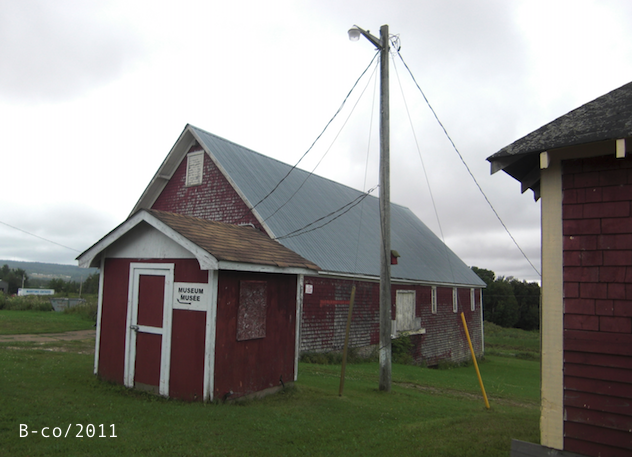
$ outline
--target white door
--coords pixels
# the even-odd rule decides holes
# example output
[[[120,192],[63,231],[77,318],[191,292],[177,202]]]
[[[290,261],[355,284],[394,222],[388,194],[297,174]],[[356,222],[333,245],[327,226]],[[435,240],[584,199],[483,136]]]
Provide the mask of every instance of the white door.
[[[124,376],[125,385],[167,396],[169,392],[169,381],[172,307],[174,276],[174,264],[154,264],[132,263],[130,267],[130,278],[128,300],[125,371]]]
[[[396,332],[409,331],[418,330],[421,321],[415,315],[415,291],[398,290],[396,294]]]

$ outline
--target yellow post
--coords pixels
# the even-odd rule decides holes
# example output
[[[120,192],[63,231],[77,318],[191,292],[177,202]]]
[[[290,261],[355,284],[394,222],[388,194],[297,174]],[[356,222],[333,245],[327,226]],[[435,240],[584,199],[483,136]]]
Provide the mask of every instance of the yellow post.
[[[485,390],[478,366],[476,357],[471,340],[466,322],[466,320],[463,312],[461,312],[461,317],[467,339],[470,349],[473,361],[476,371],[481,389],[484,398],[485,404],[487,409],[490,409],[490,406]]]
[[[344,385],[345,374],[346,366],[346,362],[348,350],[350,328],[352,317],[352,313],[354,302],[356,289],[356,285],[353,283],[351,294],[349,306],[344,345],[343,354],[341,373],[340,383],[339,390],[339,396],[342,396]]]

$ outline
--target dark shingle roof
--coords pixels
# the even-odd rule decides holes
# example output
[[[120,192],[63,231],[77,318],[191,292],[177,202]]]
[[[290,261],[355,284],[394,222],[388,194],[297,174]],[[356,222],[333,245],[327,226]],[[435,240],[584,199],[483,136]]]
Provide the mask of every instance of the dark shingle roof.
[[[583,144],[623,138],[632,136],[632,82],[631,82],[573,110],[512,143],[486,159],[491,163],[492,173],[502,170],[523,183],[523,192],[528,188],[533,188],[537,198],[539,187],[539,154],[544,151]]]
[[[150,214],[201,248],[205,250],[218,260],[261,265],[269,265],[281,267],[295,267],[319,270],[318,266],[302,257],[254,228],[246,226],[240,226],[190,217],[172,213],[154,210],[145,210]]]

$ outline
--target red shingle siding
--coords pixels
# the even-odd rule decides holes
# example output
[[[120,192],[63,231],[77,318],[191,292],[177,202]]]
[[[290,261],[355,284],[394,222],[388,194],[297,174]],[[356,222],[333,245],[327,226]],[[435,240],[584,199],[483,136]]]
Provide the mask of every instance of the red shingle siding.
[[[632,449],[632,408],[629,403],[632,398],[632,286],[632,170],[632,158],[618,159],[610,156],[563,162],[564,308],[564,358],[565,450],[590,455],[598,455],[606,450],[612,455],[628,455]]]
[[[480,296],[480,289],[475,290],[475,298],[476,302],[475,311],[471,311],[470,296],[470,288],[458,288],[458,305],[456,314],[453,310],[451,287],[437,287],[437,314],[432,314],[430,300],[422,305],[422,327],[426,329],[426,333],[421,338],[422,359],[428,365],[436,365],[439,361],[444,360],[459,362],[470,360],[471,356],[464,329],[461,321],[460,312],[464,313],[473,347],[477,355],[482,355],[482,338]]]
[[[470,288],[461,288],[458,292],[459,305],[457,314],[453,311],[452,300],[452,287],[437,287],[437,313],[433,314],[431,308],[431,286],[416,286],[392,285],[393,319],[395,315],[395,307],[397,290],[415,290],[415,315],[421,318],[421,327],[427,330],[425,334],[410,336],[413,345],[412,354],[415,360],[430,365],[435,365],[441,360],[460,362],[466,360],[470,357],[469,349],[461,321],[460,312],[464,311],[475,351],[480,355],[482,351],[480,289],[475,290],[476,310],[471,312]],[[311,286],[312,294],[304,294],[303,313],[301,329],[301,352],[321,352],[341,350],[343,346],[350,297],[353,281],[333,278],[305,277],[305,284]],[[350,332],[350,347],[373,346],[379,344],[379,283],[356,282],[356,292]]]
[[[204,155],[203,180],[202,185],[186,187],[186,176],[187,160],[186,155],[152,207],[152,209],[182,214],[188,216],[234,224],[252,224],[262,231],[261,226],[245,203],[214,163],[209,156]],[[193,146],[188,152],[194,152],[197,148]]]
[[[301,351],[312,351],[319,352],[337,350],[341,350],[343,346],[351,292],[353,281],[330,278],[305,277],[305,285],[311,286],[312,294],[304,293],[303,312],[301,330]],[[356,291],[350,331],[350,347],[362,347],[378,344],[379,338],[379,302],[372,297],[379,297],[379,283],[359,282],[356,286]]]

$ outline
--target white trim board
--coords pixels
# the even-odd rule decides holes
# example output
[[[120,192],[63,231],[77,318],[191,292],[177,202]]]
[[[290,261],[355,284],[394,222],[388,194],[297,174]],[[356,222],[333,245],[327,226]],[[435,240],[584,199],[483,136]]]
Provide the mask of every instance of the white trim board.
[[[217,296],[218,296],[218,270],[211,270],[208,274],[208,282],[210,289],[210,296],[207,304],[208,308],[206,315],[205,349],[204,366],[203,398],[208,401],[213,401],[214,381],[214,377],[216,337]]]

